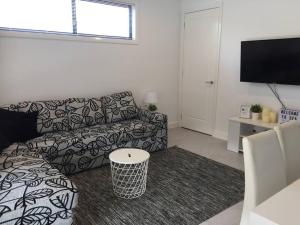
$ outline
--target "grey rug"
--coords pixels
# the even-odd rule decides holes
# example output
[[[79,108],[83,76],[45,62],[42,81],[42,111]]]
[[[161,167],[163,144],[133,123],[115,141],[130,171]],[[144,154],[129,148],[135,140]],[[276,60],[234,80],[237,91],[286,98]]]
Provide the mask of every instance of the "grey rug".
[[[175,147],[164,151],[152,153],[150,159],[148,180],[146,193],[140,198],[132,200],[125,200],[115,197],[113,193],[110,174],[110,167],[108,166],[80,173],[70,177],[75,183],[79,190],[79,204],[75,212],[74,221],[74,225],[198,225],[208,219],[243,199],[244,189],[244,176],[243,172],[181,149]]]

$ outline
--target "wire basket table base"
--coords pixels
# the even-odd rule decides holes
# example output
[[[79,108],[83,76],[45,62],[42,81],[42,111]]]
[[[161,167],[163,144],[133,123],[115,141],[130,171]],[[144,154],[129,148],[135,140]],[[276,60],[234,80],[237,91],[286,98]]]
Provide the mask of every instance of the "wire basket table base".
[[[145,161],[140,163],[132,164],[123,164],[110,161],[112,177],[113,188],[115,195],[121,198],[128,199],[138,198],[145,193],[146,189],[147,176],[148,164],[148,159]]]

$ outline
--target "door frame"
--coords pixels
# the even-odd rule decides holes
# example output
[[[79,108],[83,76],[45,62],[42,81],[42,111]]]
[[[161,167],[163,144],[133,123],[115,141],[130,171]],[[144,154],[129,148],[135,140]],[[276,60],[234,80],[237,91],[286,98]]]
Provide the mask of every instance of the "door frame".
[[[213,109],[212,129],[212,133],[208,135],[216,136],[215,135],[216,118],[218,90],[219,76],[220,57],[221,43],[222,26],[223,10],[223,3],[220,1],[216,1],[214,2],[207,2],[206,4],[200,3],[196,5],[184,6],[181,14],[181,27],[180,62],[180,71],[178,80],[179,84],[179,97],[178,108],[179,116],[178,114],[179,127],[182,127],[183,100],[183,85],[184,63],[184,48],[185,38],[184,40],[185,32],[185,18],[186,14],[214,9],[219,9],[219,27],[218,40],[218,44],[217,49],[218,47],[217,61],[215,71],[216,71],[215,78],[214,92],[212,109]]]

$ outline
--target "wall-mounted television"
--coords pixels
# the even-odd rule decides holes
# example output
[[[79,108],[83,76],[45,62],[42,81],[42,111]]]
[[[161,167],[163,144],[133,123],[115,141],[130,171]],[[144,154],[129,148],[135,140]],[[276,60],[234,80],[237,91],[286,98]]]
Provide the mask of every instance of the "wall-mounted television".
[[[300,85],[300,38],[290,38],[288,39],[258,40],[254,41],[243,41],[241,44],[241,65],[240,82],[270,83],[294,85]]]

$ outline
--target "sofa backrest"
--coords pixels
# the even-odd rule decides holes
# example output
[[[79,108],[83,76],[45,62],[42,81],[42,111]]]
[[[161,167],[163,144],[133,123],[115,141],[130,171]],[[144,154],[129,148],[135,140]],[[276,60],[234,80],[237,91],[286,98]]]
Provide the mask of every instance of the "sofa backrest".
[[[6,110],[13,111],[17,112],[18,110],[18,106],[15,104],[8,104],[6,105],[2,105],[1,108]]]
[[[70,130],[68,117],[66,107],[66,101],[64,100],[52,100],[50,101],[46,101],[26,102],[22,102],[17,105],[18,109],[18,111],[23,112],[38,112],[37,129],[38,133],[43,133],[59,131],[66,131]]]
[[[76,129],[88,126],[91,126],[99,124],[105,124],[106,121],[105,118],[102,105],[101,100],[100,98],[72,98],[67,100],[67,104],[66,105],[68,113],[68,117],[69,121],[70,129]]]
[[[3,108],[11,111],[28,112],[38,112],[37,129],[38,133],[44,133],[60,131],[67,131],[89,126],[100,124],[111,123],[136,118],[138,114],[138,110],[132,94],[129,90],[125,92],[117,93],[99,98],[71,98],[64,100],[37,101],[33,102],[22,102],[15,105],[14,104],[1,106]]]
[[[24,102],[22,102],[17,104],[3,105],[2,104],[1,108],[11,111],[24,112],[38,112],[37,125],[37,131],[40,133],[45,133],[59,131],[67,131],[70,129],[69,124],[66,108],[66,104],[65,100],[53,100],[49,101]]]
[[[101,99],[104,110],[104,113],[106,118],[106,122],[109,123],[118,122],[120,121],[132,119],[137,117],[138,113],[138,109],[135,102],[133,97],[132,92],[128,91],[125,92],[117,93],[110,95],[102,97]]]

